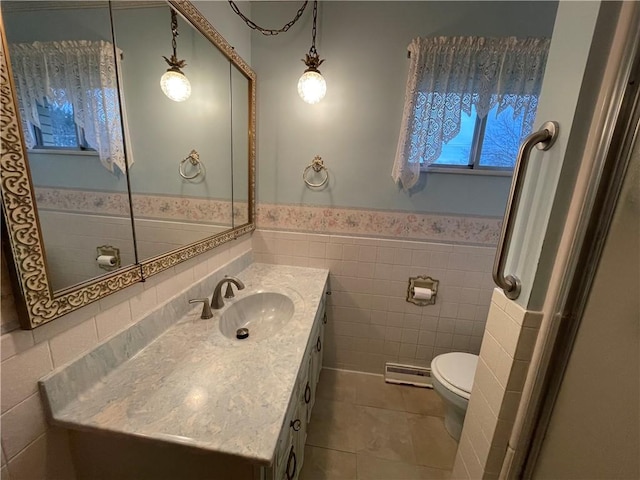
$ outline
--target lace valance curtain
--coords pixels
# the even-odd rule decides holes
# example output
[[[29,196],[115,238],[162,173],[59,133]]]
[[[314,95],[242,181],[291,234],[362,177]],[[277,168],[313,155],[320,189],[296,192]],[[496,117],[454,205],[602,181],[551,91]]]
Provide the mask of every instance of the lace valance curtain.
[[[514,37],[500,38],[466,37],[415,38],[408,47],[411,57],[400,136],[392,172],[392,178],[405,189],[410,189],[418,181],[421,165],[430,165],[438,159],[443,144],[454,138],[460,131],[461,113],[469,115],[473,105],[479,118],[483,118],[498,104],[498,114],[508,107],[514,107],[514,119],[522,114],[524,121],[523,132],[530,132],[532,128],[543,78],[550,40],[539,38],[518,39]]]
[[[37,42],[26,44],[14,44],[10,46],[13,74],[16,85],[19,106],[27,148],[31,148],[37,143],[31,125],[41,127],[36,104],[42,105],[45,98],[50,104],[61,106],[71,102],[76,125],[83,129],[87,144],[97,151],[101,162],[112,173],[116,167],[125,173],[125,160],[120,106],[118,96],[115,64],[116,60],[113,44],[103,41],[83,41]]]

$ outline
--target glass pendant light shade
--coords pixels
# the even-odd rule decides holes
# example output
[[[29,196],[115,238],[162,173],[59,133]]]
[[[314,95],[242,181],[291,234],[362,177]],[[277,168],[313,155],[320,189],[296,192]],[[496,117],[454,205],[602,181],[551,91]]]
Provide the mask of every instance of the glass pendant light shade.
[[[189,81],[181,71],[169,70],[163,74],[160,80],[160,85],[163,92],[169,99],[178,102],[182,102],[189,98],[191,91],[191,86]]]
[[[315,104],[324,98],[326,91],[326,81],[318,71],[309,70],[311,71],[305,71],[298,81],[298,92],[303,101],[309,104]]]

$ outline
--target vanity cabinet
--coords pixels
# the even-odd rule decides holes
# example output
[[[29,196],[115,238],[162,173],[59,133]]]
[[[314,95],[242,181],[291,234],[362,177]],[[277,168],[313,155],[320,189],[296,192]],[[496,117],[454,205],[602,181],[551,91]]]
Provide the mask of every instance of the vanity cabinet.
[[[273,466],[266,473],[264,477],[269,480],[292,480],[297,479],[303,463],[308,424],[311,418],[312,410],[315,400],[316,391],[322,366],[322,354],[325,326],[328,320],[325,305],[325,298],[323,298],[318,309],[306,349],[302,364],[289,405],[278,442]]]
[[[246,286],[235,301],[267,291],[288,297],[295,307],[286,327],[263,340],[239,343],[223,334],[219,321],[228,309],[220,309],[212,319],[201,320],[199,309],[193,309],[176,321],[176,310],[183,307],[203,289],[200,285],[167,303],[144,319],[100,345],[86,355],[45,377],[40,383],[52,423],[68,430],[72,456],[78,480],[140,480],[147,479],[214,480],[298,480],[304,459],[304,449],[322,363],[328,270],[254,263],[237,274]],[[163,331],[163,322],[171,322],[171,326]],[[123,359],[121,363],[114,363],[113,359]]]

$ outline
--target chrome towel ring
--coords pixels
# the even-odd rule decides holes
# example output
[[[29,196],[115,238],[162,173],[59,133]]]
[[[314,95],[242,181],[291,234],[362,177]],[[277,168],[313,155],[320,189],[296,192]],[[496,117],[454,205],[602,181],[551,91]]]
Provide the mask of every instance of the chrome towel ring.
[[[196,150],[192,150],[189,155],[180,162],[179,167],[179,172],[182,178],[189,180],[193,179],[197,177],[203,173],[202,165],[199,159],[199,155]],[[185,172],[184,168],[187,161],[193,166],[197,168],[194,174],[188,175]]]
[[[303,172],[302,177],[305,183],[310,187],[316,188],[321,187],[327,183],[329,177],[328,174],[328,170],[325,166],[320,156],[315,156],[311,164],[306,167]],[[307,174],[311,168],[315,173],[319,173],[324,170],[324,176],[323,180],[318,183],[311,183],[307,178]]]

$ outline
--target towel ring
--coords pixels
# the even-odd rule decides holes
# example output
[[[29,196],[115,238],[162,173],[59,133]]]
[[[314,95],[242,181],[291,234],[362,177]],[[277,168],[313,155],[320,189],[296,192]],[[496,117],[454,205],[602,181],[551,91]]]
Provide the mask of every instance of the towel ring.
[[[322,186],[327,183],[328,179],[328,170],[325,166],[320,156],[315,156],[311,164],[306,167],[303,172],[302,177],[305,183],[310,187],[318,188]],[[321,182],[317,183],[312,183],[306,178],[307,174],[310,169],[313,169],[314,172],[319,173],[324,170],[324,178]]]
[[[203,171],[198,152],[196,150],[192,150],[189,155],[180,162],[179,167],[179,172],[182,178],[189,180],[193,179],[201,175]],[[191,175],[187,175],[184,171],[184,167],[187,161],[193,166],[197,167],[197,171]]]

